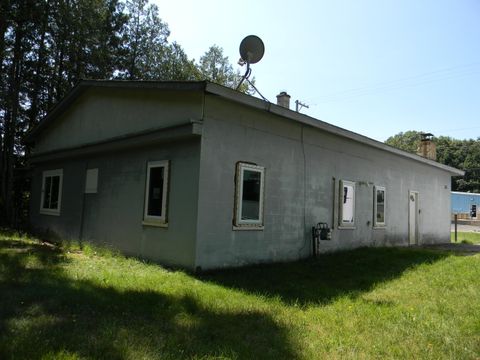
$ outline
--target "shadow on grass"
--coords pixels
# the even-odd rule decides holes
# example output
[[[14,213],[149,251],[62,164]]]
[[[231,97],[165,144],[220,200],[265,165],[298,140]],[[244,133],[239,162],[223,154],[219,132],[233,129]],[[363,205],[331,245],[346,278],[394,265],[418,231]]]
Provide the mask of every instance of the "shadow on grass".
[[[127,290],[121,291],[110,287],[102,287],[88,281],[75,280],[67,276],[62,267],[67,260],[62,251],[38,244],[26,244],[19,241],[0,240],[0,359],[20,358],[39,359],[46,357],[68,356],[105,359],[144,358],[157,358],[168,359],[218,357],[239,358],[297,358],[296,354],[288,338],[288,331],[277,324],[266,314],[258,312],[236,313],[217,311],[203,307],[196,299],[188,295],[176,297],[156,292]]]
[[[285,303],[303,306],[328,303],[342,296],[356,297],[362,293],[369,291],[377,284],[392,280],[398,277],[407,270],[423,264],[429,264],[444,258],[449,255],[445,253],[414,249],[388,248],[361,248],[355,250],[324,254],[314,259],[310,259],[297,262],[269,265],[260,265],[247,268],[225,270],[210,272],[199,276],[202,280],[264,296],[280,298]]]

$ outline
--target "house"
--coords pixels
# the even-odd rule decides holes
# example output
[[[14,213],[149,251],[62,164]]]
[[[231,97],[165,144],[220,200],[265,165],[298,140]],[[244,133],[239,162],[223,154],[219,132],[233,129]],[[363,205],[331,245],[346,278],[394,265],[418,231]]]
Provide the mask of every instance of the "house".
[[[30,162],[33,168],[30,217],[33,227],[54,232],[65,238],[110,245],[127,254],[190,269],[208,269],[264,262],[287,261],[311,256],[314,251],[322,252],[365,246],[385,246],[450,242],[450,192],[451,176],[464,174],[459,170],[388,146],[382,143],[288,109],[289,96],[281,93],[278,100],[285,106],[276,105],[209,82],[88,81],[80,82],[32,131],[26,139],[32,147]],[[318,246],[312,246],[312,227],[321,222],[331,229],[331,241],[318,241]]]
[[[480,210],[480,194],[474,193],[461,192],[451,191],[451,210],[452,214],[457,214],[459,218],[468,219],[477,219],[479,215],[477,214]]]

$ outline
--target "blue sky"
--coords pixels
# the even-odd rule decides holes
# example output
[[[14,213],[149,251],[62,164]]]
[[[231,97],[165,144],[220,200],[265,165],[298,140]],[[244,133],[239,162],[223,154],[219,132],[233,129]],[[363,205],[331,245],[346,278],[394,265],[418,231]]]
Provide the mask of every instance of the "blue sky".
[[[274,102],[279,91],[288,91],[293,105],[297,99],[309,105],[309,109],[302,109],[303,113],[381,141],[399,132],[410,130],[426,131],[459,139],[480,137],[480,0],[429,0],[297,1],[246,0],[237,2],[212,0],[197,1],[177,0],[154,0],[159,7],[161,17],[169,26],[171,33],[170,40],[179,42],[190,58],[197,59],[213,44],[220,45],[236,69],[239,56],[238,45],[244,37],[253,33],[261,37],[265,45],[265,57],[252,67],[257,87],[269,101]]]

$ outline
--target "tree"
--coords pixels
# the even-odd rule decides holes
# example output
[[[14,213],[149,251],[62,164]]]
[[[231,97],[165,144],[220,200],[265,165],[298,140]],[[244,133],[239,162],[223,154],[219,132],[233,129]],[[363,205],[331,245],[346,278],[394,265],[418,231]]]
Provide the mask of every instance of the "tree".
[[[168,26],[159,16],[158,7],[154,4],[149,4],[147,0],[127,0],[126,5],[126,15],[128,20],[126,24],[122,35],[123,39],[121,60],[115,77],[131,80],[195,80],[199,75],[193,60],[189,60],[181,46],[175,42],[169,44],[168,39],[170,32]]]
[[[464,147],[465,151],[465,157],[463,163],[463,168],[465,171],[465,175],[463,178],[464,182],[459,181],[457,185],[457,189],[461,191],[475,192],[480,193],[480,137],[476,140],[467,140]]]
[[[0,214],[0,219],[10,220],[13,216],[12,212],[13,198],[13,186],[15,155],[16,136],[18,128],[18,124],[21,123],[23,95],[23,84],[22,80],[25,72],[24,63],[26,59],[26,51],[29,47],[29,35],[34,17],[32,13],[34,8],[30,6],[24,1],[11,1],[7,17],[1,21],[6,21],[7,25],[4,37],[4,48],[5,53],[2,60],[2,97],[0,101],[2,107],[0,120],[2,133],[0,135],[2,139],[1,147],[0,174],[0,203],[1,207]]]
[[[200,58],[199,67],[200,75],[204,78],[216,83],[231,87],[235,87],[237,78],[232,66],[229,62],[228,57],[223,55],[223,49],[216,45],[212,45],[204,55]]]
[[[128,17],[128,21],[123,33],[124,61],[124,69],[121,70],[119,75],[130,80],[145,79],[151,79],[155,78],[155,71],[159,66],[167,45],[167,39],[170,34],[167,24],[162,21],[158,15],[158,7],[153,4],[148,5],[148,0],[128,0],[126,3],[126,12]]]
[[[241,80],[242,77],[239,71],[235,71],[229,61],[228,57],[224,56],[222,48],[216,45],[212,45],[200,59],[198,66],[198,69],[200,73],[200,79],[209,81],[232,88],[236,89]],[[251,94],[255,91],[246,81],[240,86],[239,91]],[[253,79],[251,83],[255,83]]]
[[[123,26],[124,16],[121,12],[123,6],[116,0],[0,0],[0,173],[0,221],[12,223],[16,215],[14,185],[15,169],[23,164],[26,151],[22,143],[23,135],[34,126],[53,104],[59,101],[70,88],[82,77],[109,78],[115,73],[119,33]]]
[[[235,88],[241,78],[239,72],[233,70],[220,47],[213,47],[201,60],[201,66],[190,59],[178,43],[168,43],[170,32],[167,25],[159,16],[158,6],[143,0],[0,0],[0,222],[14,223],[19,210],[17,204],[23,197],[24,188],[21,184],[18,169],[25,165],[25,159],[29,149],[22,142],[24,136],[80,79],[179,80],[190,80],[207,79]],[[243,84],[240,91],[250,91],[248,84]]]
[[[165,56],[160,68],[159,75],[161,79],[174,80],[196,80],[200,77],[200,73],[193,60],[188,59],[187,55],[179,44],[174,42],[165,49]]]
[[[401,132],[395,135],[388,138],[385,143],[391,146],[408,152],[415,153],[417,152],[418,144],[420,137],[421,132],[416,131],[412,130],[412,131]]]

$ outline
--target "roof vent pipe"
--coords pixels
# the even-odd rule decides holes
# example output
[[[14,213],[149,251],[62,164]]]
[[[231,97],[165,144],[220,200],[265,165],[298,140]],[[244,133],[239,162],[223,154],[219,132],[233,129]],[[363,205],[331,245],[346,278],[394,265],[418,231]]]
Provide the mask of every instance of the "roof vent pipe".
[[[290,95],[288,95],[285,91],[281,91],[279,95],[275,96],[277,97],[277,105],[281,106],[285,108],[290,109]]]

